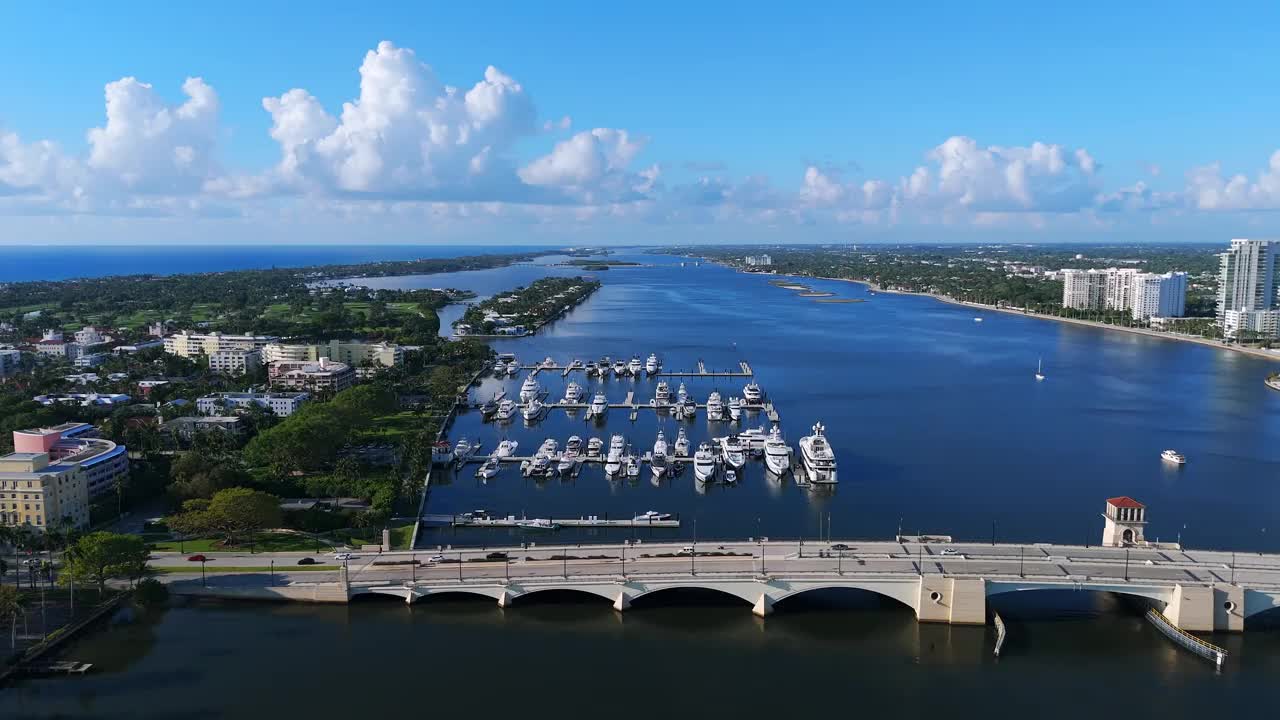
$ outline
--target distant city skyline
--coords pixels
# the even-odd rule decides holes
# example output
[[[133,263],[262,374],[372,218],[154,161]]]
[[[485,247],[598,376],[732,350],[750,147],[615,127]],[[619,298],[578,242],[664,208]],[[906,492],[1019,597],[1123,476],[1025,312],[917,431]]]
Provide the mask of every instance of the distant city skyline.
[[[770,7],[652,4],[638,17],[580,2],[541,7],[501,5],[481,16],[463,6],[383,6],[353,10],[231,2],[212,14],[186,7],[10,7],[0,60],[17,71],[0,78],[0,244],[573,244],[977,242],[1225,243],[1233,237],[1280,237],[1280,136],[1272,120],[1280,109],[1268,72],[1280,55],[1268,35],[1280,20],[1280,6],[1249,2],[1214,9],[1162,5],[1158,13],[1087,2],[1065,8],[998,2],[971,8]]]

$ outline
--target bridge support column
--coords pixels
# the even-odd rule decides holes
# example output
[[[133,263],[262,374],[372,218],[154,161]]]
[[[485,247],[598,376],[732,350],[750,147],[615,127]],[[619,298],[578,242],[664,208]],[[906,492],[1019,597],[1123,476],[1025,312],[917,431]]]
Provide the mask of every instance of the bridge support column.
[[[986,589],[984,580],[971,578],[952,578],[941,576],[924,576],[920,578],[916,607],[918,622],[940,622],[954,624],[974,624],[981,625],[986,623]]]
[[[759,617],[765,617],[773,612],[773,599],[769,597],[766,593],[761,593],[760,597],[753,606],[752,610],[753,614]]]
[[[1213,603],[1216,594],[1213,587],[1175,585],[1171,594],[1171,599],[1164,613],[1171,623],[1182,630],[1190,632],[1212,632],[1215,626],[1215,611]]]
[[[617,612],[622,612],[628,609],[631,605],[631,601],[629,595],[625,592],[620,591],[612,606]]]
[[[513,600],[513,598],[508,591],[504,590],[500,594],[497,599],[497,603],[500,608],[506,608],[510,606]]]
[[[1213,587],[1213,618],[1214,631],[1227,632],[1244,632],[1245,607],[1244,592],[1241,586],[1218,584]]]

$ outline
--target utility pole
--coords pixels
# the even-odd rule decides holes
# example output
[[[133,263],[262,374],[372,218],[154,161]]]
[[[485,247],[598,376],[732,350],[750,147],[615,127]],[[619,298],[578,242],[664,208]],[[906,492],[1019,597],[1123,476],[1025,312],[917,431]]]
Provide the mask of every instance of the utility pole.
[[[1231,569],[1231,584],[1235,585],[1235,572],[1236,558],[1236,554],[1233,550],[1232,554]]]
[[[1020,552],[1019,575],[1021,577],[1025,577],[1024,568],[1025,547],[1020,545]]]
[[[1125,560],[1124,573],[1124,580],[1127,581],[1129,580],[1129,574],[1128,570],[1129,564],[1129,557],[1130,553],[1129,548],[1126,548]]]
[[[992,520],[992,539],[991,543],[993,547],[996,545],[996,540],[997,534],[996,527],[997,529],[996,521]]]
[[[627,543],[624,538],[624,542],[622,546],[622,576],[625,580],[626,576],[626,561]]]
[[[202,556],[201,560],[202,576],[202,586],[207,587],[206,570],[206,561],[207,559]]]
[[[274,561],[273,559],[268,562],[270,567],[269,574],[269,586],[274,587]]]
[[[458,553],[458,579],[460,583],[463,581],[462,573],[463,558],[461,550]]]

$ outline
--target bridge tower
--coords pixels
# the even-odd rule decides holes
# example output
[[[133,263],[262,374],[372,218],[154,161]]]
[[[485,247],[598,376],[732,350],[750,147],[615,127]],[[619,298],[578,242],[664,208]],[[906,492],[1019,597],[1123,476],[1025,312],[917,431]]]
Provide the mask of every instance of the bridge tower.
[[[1103,516],[1105,522],[1102,541],[1102,546],[1119,547],[1146,545],[1143,533],[1146,524],[1145,505],[1128,496],[1108,498]]]

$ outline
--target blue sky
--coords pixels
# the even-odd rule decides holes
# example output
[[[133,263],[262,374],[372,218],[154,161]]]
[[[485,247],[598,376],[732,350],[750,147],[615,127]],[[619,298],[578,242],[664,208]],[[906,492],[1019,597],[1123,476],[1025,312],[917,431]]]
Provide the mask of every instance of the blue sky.
[[[232,235],[250,241],[488,242],[592,238],[599,242],[661,236],[702,241],[1036,239],[1208,240],[1273,232],[1280,194],[1275,80],[1280,7],[1273,3],[1068,3],[773,4],[651,3],[633,7],[595,3],[469,4],[230,3],[207,6],[149,3],[77,7],[9,6],[0,36],[0,78],[0,242],[205,241]],[[387,88],[417,86],[413,108],[387,108],[361,98],[361,64],[374,52]],[[459,106],[422,120],[445,84],[465,92],[483,82],[488,65],[501,72],[488,86],[506,99],[500,107]],[[274,117],[262,103],[296,88],[305,92],[280,105],[280,117],[306,121],[273,138]],[[119,117],[107,122],[103,87],[129,76],[151,87],[116,85]],[[363,109],[351,123],[342,118],[342,103],[359,100]],[[448,137],[429,141],[431,126]]]

